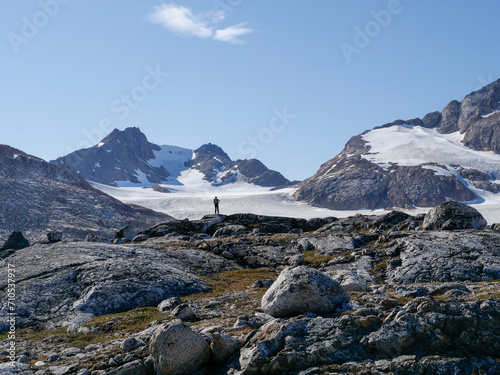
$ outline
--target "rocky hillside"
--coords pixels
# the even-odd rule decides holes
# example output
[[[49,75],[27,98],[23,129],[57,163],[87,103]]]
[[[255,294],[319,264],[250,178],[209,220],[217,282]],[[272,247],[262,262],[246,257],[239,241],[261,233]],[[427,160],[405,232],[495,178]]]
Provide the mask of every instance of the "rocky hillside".
[[[430,113],[423,117],[405,121],[399,120],[365,132],[352,138],[341,153],[321,166],[315,175],[301,183],[295,197],[317,206],[345,210],[350,209],[400,207],[406,208],[435,206],[449,199],[460,201],[483,200],[486,193],[498,194],[500,189],[500,80],[466,96],[461,102],[453,101],[440,112]]]
[[[193,150],[172,146],[160,146],[149,142],[139,128],[132,127],[121,131],[116,129],[94,147],[79,150],[58,159],[55,162],[71,167],[87,180],[100,183],[117,186],[149,186],[161,183],[178,184],[181,173],[190,169],[201,172],[203,179],[215,185],[231,183],[241,180],[254,184],[267,187],[275,187],[289,185],[289,181],[278,172],[270,170],[257,159],[232,161],[226,153],[219,147],[210,143]]]
[[[0,145],[0,189],[2,196],[0,203],[0,236],[5,239],[11,231],[23,231],[30,241],[38,240],[49,231],[62,231],[67,238],[84,238],[90,232],[104,236],[111,236],[113,232],[126,225],[142,227],[166,220],[170,217],[138,206],[126,205],[90,186],[83,178],[68,167],[48,162],[8,146]]]
[[[313,375],[338,373],[359,374],[500,374],[500,262],[498,225],[488,225],[478,212],[457,202],[450,201],[433,209],[428,215],[415,217],[395,211],[382,216],[355,216],[343,219],[330,218],[309,220],[240,214],[228,216],[210,215],[200,220],[173,220],[142,230],[129,243],[63,242],[36,245],[1,255],[0,266],[15,265],[17,279],[16,351],[13,363],[0,364],[0,370],[15,374],[145,375],[162,374],[268,374]],[[7,284],[0,280],[1,313],[5,315],[7,307]],[[3,362],[9,360],[9,339],[1,335],[0,349]],[[2,322],[1,331],[8,331],[10,322]]]

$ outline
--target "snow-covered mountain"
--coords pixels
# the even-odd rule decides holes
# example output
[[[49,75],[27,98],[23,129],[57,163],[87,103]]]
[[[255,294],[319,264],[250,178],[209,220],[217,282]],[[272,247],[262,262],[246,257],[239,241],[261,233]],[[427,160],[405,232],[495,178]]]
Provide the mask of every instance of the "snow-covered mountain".
[[[423,117],[405,121],[399,120],[365,132],[352,138],[341,153],[321,166],[315,175],[301,183],[294,196],[299,200],[306,201],[316,206],[344,210],[395,207],[409,208],[418,207],[431,207],[450,199],[468,202],[480,202],[499,195],[500,189],[500,79],[466,96],[462,102],[453,101],[441,112],[433,112]]]
[[[291,185],[289,181],[278,172],[270,170],[263,164],[256,159],[232,161],[226,153],[219,147],[210,143],[202,146],[195,150],[167,145],[160,146],[149,142],[139,128],[133,127],[121,131],[116,129],[94,147],[79,150],[58,159],[55,162],[71,167],[87,180],[103,184],[115,186],[151,186],[157,184],[179,185],[181,175],[196,171],[201,172],[201,178],[215,186],[223,185],[240,181],[267,187],[281,187]]]

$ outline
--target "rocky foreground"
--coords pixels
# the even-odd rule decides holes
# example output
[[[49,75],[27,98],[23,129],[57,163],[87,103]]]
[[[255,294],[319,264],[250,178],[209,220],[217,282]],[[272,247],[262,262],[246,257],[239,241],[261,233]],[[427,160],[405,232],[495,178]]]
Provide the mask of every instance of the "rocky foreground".
[[[488,225],[477,211],[455,202],[447,202],[424,216],[415,217],[399,212],[391,212],[383,216],[356,216],[344,219],[329,218],[309,220],[260,216],[248,214],[207,216],[197,221],[168,221],[135,234],[121,232],[113,242],[91,235],[86,242],[49,241],[16,250],[6,249],[0,252],[2,270],[13,264],[16,270],[16,302],[15,362],[11,362],[10,322],[1,321],[0,373],[50,375],[247,374],[500,374],[500,229],[498,225]],[[6,276],[0,282],[1,317],[7,316],[8,286]]]

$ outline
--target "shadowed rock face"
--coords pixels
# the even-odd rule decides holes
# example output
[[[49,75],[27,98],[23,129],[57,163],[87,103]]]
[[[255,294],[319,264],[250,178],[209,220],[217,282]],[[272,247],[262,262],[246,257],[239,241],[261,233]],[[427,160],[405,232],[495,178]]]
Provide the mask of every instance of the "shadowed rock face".
[[[433,170],[420,167],[403,166],[393,165],[388,168],[383,169],[360,156],[354,155],[348,152],[342,152],[338,156],[324,164],[316,174],[299,185],[299,189],[293,196],[298,200],[304,200],[316,206],[339,210],[370,209],[393,207],[413,208],[418,207],[433,207],[452,197],[458,201],[473,201],[477,196],[455,177],[436,174]]]
[[[471,169],[459,168],[455,174],[439,174],[427,167],[439,167],[446,170],[446,166],[431,163],[414,166],[400,166],[395,159],[388,168],[382,168],[362,157],[370,154],[371,148],[362,138],[365,133],[352,138],[346,145],[344,150],[334,158],[324,163],[315,175],[299,184],[294,197],[317,206],[343,210],[367,208],[368,209],[392,207],[432,207],[451,199],[458,201],[471,201],[477,198],[466,184],[495,193],[499,192],[499,185],[493,182],[494,178],[480,171]],[[398,125],[409,125],[436,128],[439,133],[447,134],[459,131],[464,137],[462,143],[473,150],[500,152],[500,80],[466,96],[462,102],[452,101],[440,112],[429,113],[422,119],[398,120],[374,129],[385,128]]]
[[[140,228],[170,219],[167,215],[137,206],[126,205],[102,192],[95,189],[82,177],[68,167],[58,164],[50,163],[8,146],[0,146],[0,189],[2,196],[0,203],[0,236],[6,236],[13,231],[22,231],[31,242],[50,231],[63,231],[65,238],[84,238],[90,232],[109,237],[115,231],[127,224]]]

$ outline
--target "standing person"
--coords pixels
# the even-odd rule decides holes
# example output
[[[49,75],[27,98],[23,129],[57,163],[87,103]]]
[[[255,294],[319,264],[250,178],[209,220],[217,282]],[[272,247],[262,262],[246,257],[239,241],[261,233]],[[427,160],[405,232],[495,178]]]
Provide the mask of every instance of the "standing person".
[[[214,203],[215,209],[215,213],[216,215],[219,214],[219,203],[220,201],[216,196],[213,201]]]

